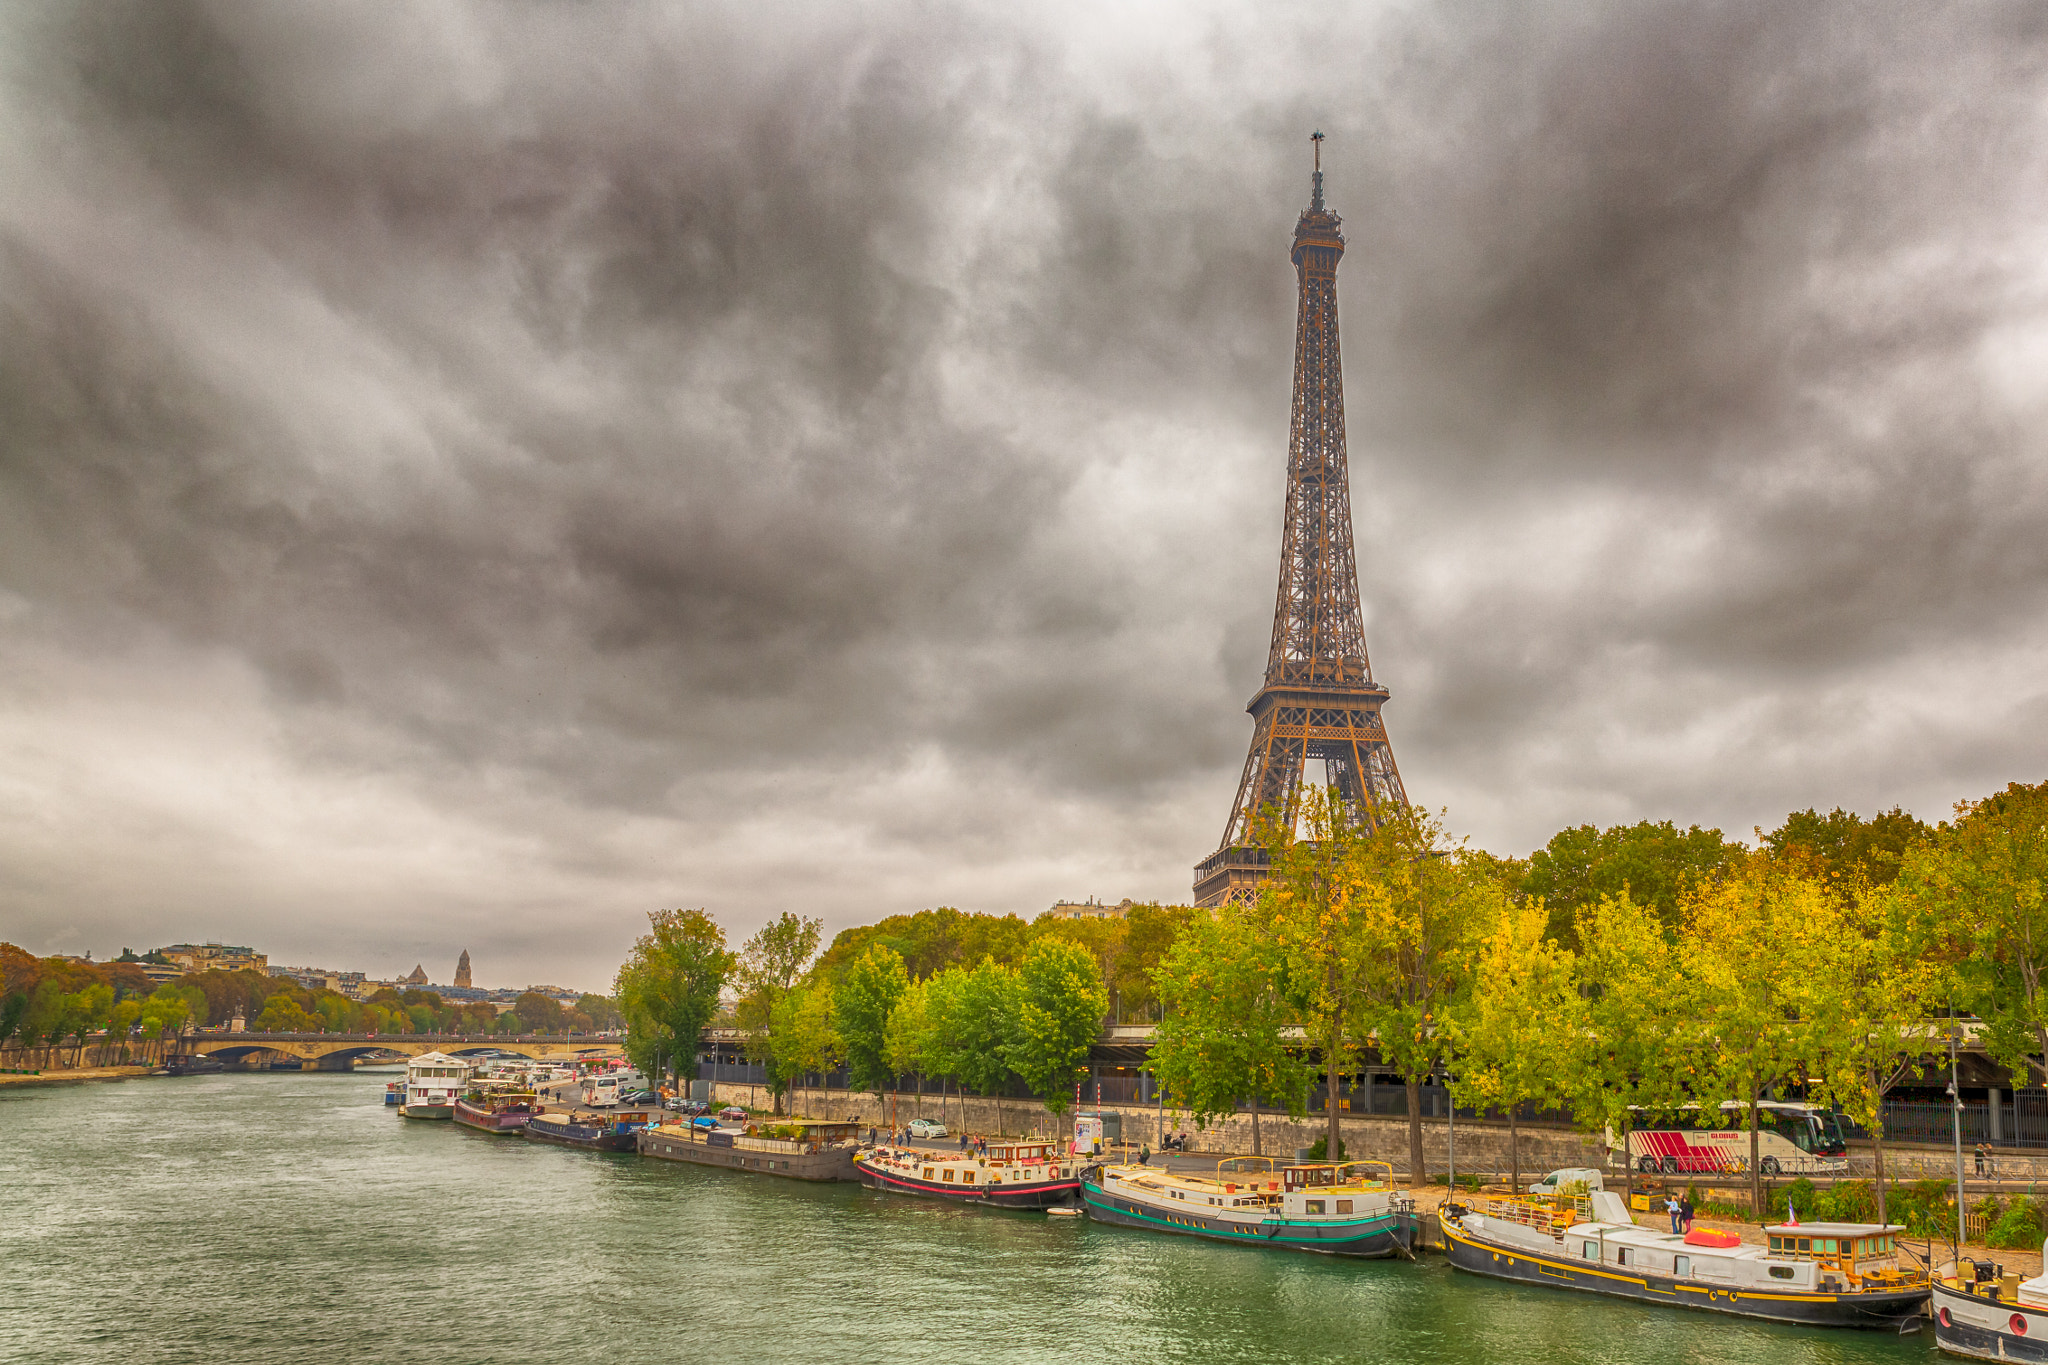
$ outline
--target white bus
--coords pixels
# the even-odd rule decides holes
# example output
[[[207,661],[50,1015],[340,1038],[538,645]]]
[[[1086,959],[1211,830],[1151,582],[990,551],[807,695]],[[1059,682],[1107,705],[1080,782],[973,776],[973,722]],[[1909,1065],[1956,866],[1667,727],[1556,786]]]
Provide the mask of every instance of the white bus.
[[[1720,1105],[1721,1128],[1705,1128],[1700,1121],[1708,1116],[1695,1105],[1667,1117],[1639,1117],[1628,1135],[1625,1161],[1644,1173],[1683,1174],[1725,1174],[1747,1172],[1750,1150],[1744,1103],[1731,1100]],[[1763,1175],[1844,1173],[1848,1170],[1847,1147],[1837,1113],[1805,1103],[1767,1100],[1758,1104],[1758,1166]],[[1616,1148],[1611,1130],[1607,1138],[1611,1153]]]

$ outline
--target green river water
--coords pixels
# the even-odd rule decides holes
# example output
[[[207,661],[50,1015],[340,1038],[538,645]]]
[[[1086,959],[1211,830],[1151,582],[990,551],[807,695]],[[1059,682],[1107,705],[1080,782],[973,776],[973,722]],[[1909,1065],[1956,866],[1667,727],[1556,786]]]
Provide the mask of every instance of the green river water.
[[[479,1135],[446,1123],[405,1122],[381,1104],[384,1076],[275,1072],[0,1090],[0,1360],[44,1362],[717,1362],[1129,1362],[1575,1362],[1655,1365],[1938,1361],[1931,1338],[1780,1328],[1487,1282],[1451,1272],[1442,1261],[1353,1263],[1287,1252],[1228,1247],[1031,1214],[944,1207],[841,1185],[817,1186]]]

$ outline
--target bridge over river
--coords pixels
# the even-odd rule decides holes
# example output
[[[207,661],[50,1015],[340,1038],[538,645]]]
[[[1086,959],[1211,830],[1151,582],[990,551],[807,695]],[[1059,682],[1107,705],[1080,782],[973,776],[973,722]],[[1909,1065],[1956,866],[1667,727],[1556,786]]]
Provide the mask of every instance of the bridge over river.
[[[511,1054],[539,1061],[562,1062],[623,1056],[623,1046],[618,1039],[586,1036],[539,1035],[433,1034],[429,1035],[235,1032],[186,1035],[179,1046],[182,1053],[206,1055],[227,1062],[240,1062],[260,1052],[296,1058],[321,1070],[348,1070],[364,1057],[396,1055],[411,1057],[438,1050],[455,1056]]]

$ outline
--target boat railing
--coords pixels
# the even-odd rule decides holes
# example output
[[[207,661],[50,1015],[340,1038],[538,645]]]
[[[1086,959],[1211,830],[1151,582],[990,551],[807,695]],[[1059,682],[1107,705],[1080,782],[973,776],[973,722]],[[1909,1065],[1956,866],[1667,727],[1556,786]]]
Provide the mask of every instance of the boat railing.
[[[1558,1232],[1577,1223],[1592,1221],[1589,1197],[1574,1194],[1539,1198],[1512,1197],[1487,1199],[1485,1211],[1488,1217],[1529,1227],[1547,1232]]]

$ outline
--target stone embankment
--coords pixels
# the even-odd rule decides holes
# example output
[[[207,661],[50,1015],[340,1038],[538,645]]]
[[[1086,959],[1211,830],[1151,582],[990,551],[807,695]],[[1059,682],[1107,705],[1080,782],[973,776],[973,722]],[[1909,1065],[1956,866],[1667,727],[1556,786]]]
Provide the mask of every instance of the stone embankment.
[[[0,1086],[16,1085],[59,1084],[88,1081],[125,1079],[150,1075],[156,1069],[148,1066],[111,1066],[74,1068],[46,1071],[36,1074],[0,1074]]]
[[[1037,1101],[904,1093],[879,1099],[870,1093],[800,1088],[785,1098],[788,1108],[813,1118],[899,1126],[919,1117],[940,1120],[955,1132],[1031,1134],[1063,1131],[1070,1120],[1053,1116]],[[1189,1152],[1218,1156],[1250,1154],[1255,1150],[1252,1115],[1240,1114],[1198,1130],[1186,1114],[1169,1108],[1104,1104],[1100,1111],[1121,1114],[1124,1140],[1159,1150],[1162,1132],[1186,1134]],[[1554,1168],[1603,1165],[1605,1149],[1598,1138],[1563,1129],[1522,1127],[1519,1134],[1520,1167],[1531,1179]],[[1409,1160],[1409,1126],[1406,1117],[1344,1117],[1340,1126],[1348,1159],[1386,1161],[1405,1176]],[[1509,1171],[1509,1127],[1500,1123],[1461,1121],[1456,1126],[1456,1166],[1460,1172]],[[1287,1158],[1325,1135],[1325,1120],[1295,1120],[1282,1113],[1261,1113],[1256,1147],[1264,1155]],[[1439,1176],[1449,1168],[1449,1133],[1443,1119],[1423,1120],[1425,1164]],[[765,1087],[721,1082],[715,1086],[716,1103],[756,1107],[771,1102]]]

